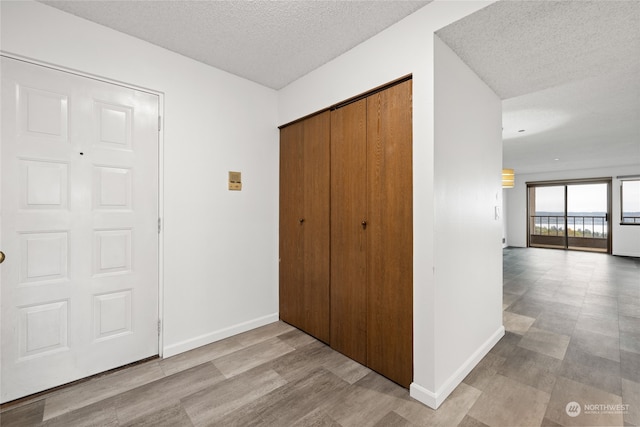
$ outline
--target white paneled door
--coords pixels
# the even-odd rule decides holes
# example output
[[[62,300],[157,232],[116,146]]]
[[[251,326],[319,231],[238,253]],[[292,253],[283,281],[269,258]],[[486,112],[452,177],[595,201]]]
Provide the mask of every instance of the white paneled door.
[[[0,248],[7,256],[1,266],[1,401],[5,402],[158,354],[158,136],[158,96],[56,70],[2,57],[2,138],[0,150],[1,197]]]

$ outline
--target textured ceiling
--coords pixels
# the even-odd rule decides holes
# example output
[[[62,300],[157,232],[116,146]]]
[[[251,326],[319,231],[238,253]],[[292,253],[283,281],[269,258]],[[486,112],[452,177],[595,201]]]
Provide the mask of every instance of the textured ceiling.
[[[537,91],[577,80],[616,72],[638,70],[640,66],[640,1],[563,1],[501,1],[490,6],[437,32],[438,36],[448,45],[503,99]]]
[[[279,89],[352,48],[422,7],[431,1],[195,1],[176,0],[170,1],[141,0],[74,1],[40,1],[51,6],[144,40],[191,58],[275,89]]]
[[[450,25],[437,33],[503,100],[503,164],[522,173],[640,164],[640,5],[640,1],[502,0]],[[135,0],[53,1],[39,0],[49,5],[120,31],[269,87],[279,89],[350,49],[425,5],[430,1],[235,1]]]
[[[500,1],[437,32],[438,36],[458,54],[503,100],[503,164],[524,173],[640,164],[640,1]]]

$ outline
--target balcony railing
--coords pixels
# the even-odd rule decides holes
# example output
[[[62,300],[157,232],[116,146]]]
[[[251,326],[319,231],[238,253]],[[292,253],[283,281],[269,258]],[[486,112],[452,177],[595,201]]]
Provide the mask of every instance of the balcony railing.
[[[608,222],[606,217],[602,216],[581,216],[567,215],[566,220],[567,236],[573,238],[608,239]],[[565,216],[530,216],[530,234],[536,236],[551,236],[558,237],[565,236]]]
[[[567,215],[568,216],[538,215],[530,217],[530,229],[529,244],[533,247],[563,248],[601,252],[607,252],[609,247],[608,218],[604,216]]]
[[[623,215],[621,224],[640,224],[640,217],[636,216],[631,216]]]

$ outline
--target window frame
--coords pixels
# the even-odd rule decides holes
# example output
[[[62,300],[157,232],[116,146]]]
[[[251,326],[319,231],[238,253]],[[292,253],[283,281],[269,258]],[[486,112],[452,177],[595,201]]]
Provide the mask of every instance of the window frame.
[[[631,177],[624,179],[620,179],[620,226],[640,226],[640,217],[627,217],[632,218],[634,222],[625,222],[624,209],[624,182],[640,182],[640,176],[636,177]]]

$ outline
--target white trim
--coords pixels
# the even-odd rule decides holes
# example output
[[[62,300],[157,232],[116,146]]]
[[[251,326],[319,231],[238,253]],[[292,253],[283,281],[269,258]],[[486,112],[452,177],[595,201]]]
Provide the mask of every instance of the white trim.
[[[429,407],[433,409],[437,409],[437,398],[435,394],[424,387],[414,382],[410,386],[410,396],[415,399]]]
[[[0,56],[4,56],[13,59],[52,69],[99,81],[119,86],[160,96],[164,96],[164,92],[148,88],[142,86],[134,85],[128,83],[94,74],[72,68],[59,65],[40,60],[30,57],[5,51],[6,50],[0,50]]]
[[[158,215],[161,221],[161,226],[158,238],[158,264],[159,268],[158,275],[158,313],[161,329],[158,338],[158,353],[159,357],[163,358],[164,328],[164,241],[165,229],[164,206],[164,132],[165,128],[164,123],[165,118],[164,107],[164,93],[158,93],[159,104],[158,107],[158,114],[161,116],[162,124],[159,131],[158,150]]]
[[[504,336],[505,332],[504,326],[500,326],[496,332],[480,347],[476,350],[444,384],[438,391],[434,392],[429,390],[415,382],[410,385],[410,396],[433,409],[437,409],[472,370],[500,339]]]
[[[244,322],[219,330],[215,331],[182,341],[165,347],[163,353],[163,357],[167,358],[223,339],[266,325],[275,322],[279,320],[279,313],[274,313]]]
[[[158,356],[163,358],[164,326],[164,250],[164,143],[164,123],[165,119],[164,108],[164,92],[139,86],[93,74],[67,67],[43,61],[22,55],[0,50],[0,56],[67,73],[81,77],[95,80],[106,83],[151,94],[158,97],[158,111],[162,118],[163,124],[159,131],[158,144],[158,206],[158,214],[162,221],[163,225],[159,235],[158,246],[158,319],[161,326],[161,331],[158,337]]]
[[[633,252],[625,251],[622,251],[618,252],[612,253],[613,256],[618,256],[629,257],[640,258],[640,252]]]

